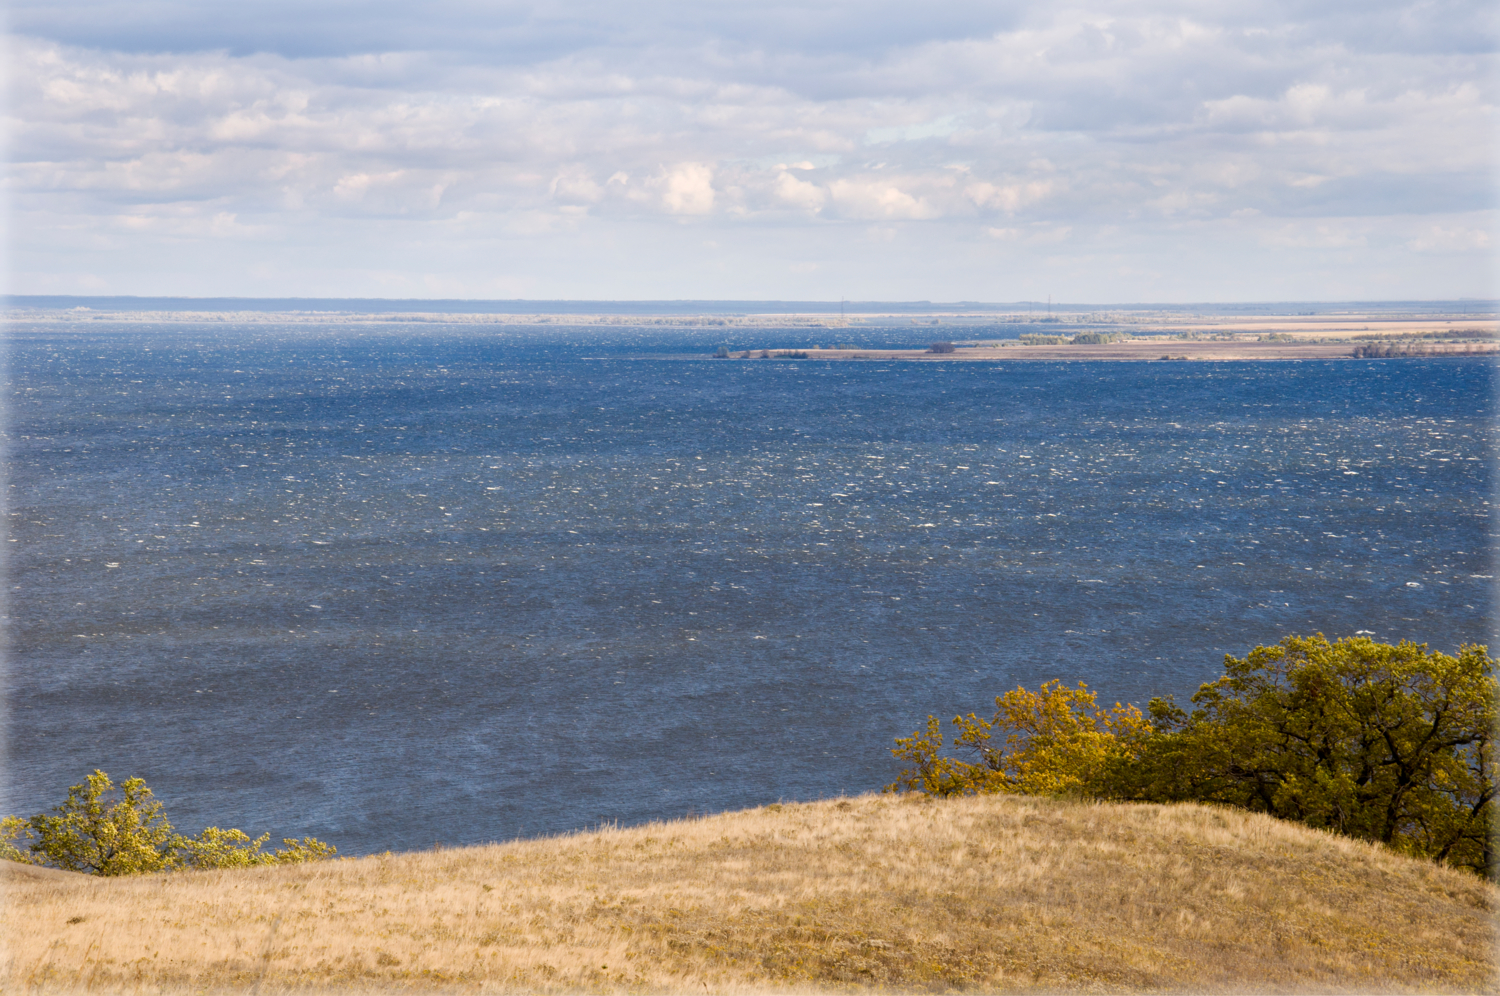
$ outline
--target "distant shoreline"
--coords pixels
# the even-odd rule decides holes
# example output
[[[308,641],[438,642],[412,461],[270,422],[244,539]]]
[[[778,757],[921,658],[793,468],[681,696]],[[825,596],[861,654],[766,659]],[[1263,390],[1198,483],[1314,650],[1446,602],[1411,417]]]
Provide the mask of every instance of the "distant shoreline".
[[[28,298],[7,298],[4,320],[52,326],[63,332],[82,332],[105,324],[177,326],[298,326],[310,332],[350,325],[394,329],[407,325],[481,330],[490,327],[695,330],[713,334],[734,359],[772,358],[853,361],[991,362],[998,361],[1261,361],[1354,359],[1358,350],[1388,352],[1393,358],[1489,355],[1500,352],[1500,322],[1493,312],[1477,314],[1470,310],[1476,302],[1435,310],[1310,311],[1248,314],[1227,305],[1211,311],[1127,309],[1036,313],[962,312],[914,314],[910,311],[826,313],[782,311],[753,314],[690,313],[679,307],[657,313],[452,311],[98,310],[83,304],[70,308],[20,306]],[[742,340],[772,330],[799,333],[805,344],[774,346],[746,345]],[[894,338],[913,342],[904,348],[862,348],[861,333],[876,334],[888,344]],[[638,302],[641,307],[664,304],[722,304],[726,302]],[[708,356],[696,352],[669,358],[701,360]],[[952,346],[952,352],[933,352],[928,344]],[[445,302],[387,302],[431,306]]]
[[[1349,342],[1323,343],[1233,342],[1164,340],[1149,340],[1095,345],[1036,345],[1016,343],[979,346],[958,346],[952,353],[937,353],[924,349],[891,350],[865,349],[798,349],[794,358],[791,350],[749,350],[750,357],[736,351],[729,359],[741,362],[768,359],[941,362],[1078,361],[1161,362],[1172,361],[1241,361],[1355,359],[1353,346]],[[1421,343],[1422,351],[1389,358],[1428,358],[1500,355],[1500,344],[1476,344]],[[771,357],[761,357],[760,352],[771,352]]]

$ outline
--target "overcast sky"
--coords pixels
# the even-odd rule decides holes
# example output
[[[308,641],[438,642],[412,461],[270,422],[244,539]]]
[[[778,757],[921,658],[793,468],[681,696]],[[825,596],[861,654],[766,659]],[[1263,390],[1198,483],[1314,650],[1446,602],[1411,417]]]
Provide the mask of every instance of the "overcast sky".
[[[1147,301],[1439,298],[1496,295],[1496,4],[1479,0],[1260,0],[897,3],[886,0],[447,2],[308,0],[12,0],[8,14],[9,290],[14,293],[592,298],[709,298]]]

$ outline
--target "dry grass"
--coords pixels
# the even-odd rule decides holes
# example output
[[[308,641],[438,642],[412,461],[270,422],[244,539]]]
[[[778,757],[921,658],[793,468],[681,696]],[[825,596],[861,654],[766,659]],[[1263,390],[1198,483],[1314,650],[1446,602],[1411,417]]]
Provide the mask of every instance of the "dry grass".
[[[999,797],[931,802],[887,796],[869,796],[499,845],[285,867],[116,879],[7,876],[0,991],[185,991],[430,990],[473,992],[1057,991],[1494,991],[1494,887],[1461,873],[1266,818],[1212,807],[1104,805]]]

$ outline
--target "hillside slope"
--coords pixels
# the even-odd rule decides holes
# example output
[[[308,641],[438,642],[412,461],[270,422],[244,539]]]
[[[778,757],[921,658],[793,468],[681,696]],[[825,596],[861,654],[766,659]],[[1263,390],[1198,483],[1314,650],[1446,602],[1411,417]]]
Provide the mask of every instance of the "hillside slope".
[[[867,796],[507,844],[292,866],[100,880],[74,876],[7,875],[0,990],[337,990],[749,992],[878,989],[905,991],[1494,991],[1496,889],[1472,876],[1256,815],[1198,806],[1105,805],[1007,797],[944,800]]]

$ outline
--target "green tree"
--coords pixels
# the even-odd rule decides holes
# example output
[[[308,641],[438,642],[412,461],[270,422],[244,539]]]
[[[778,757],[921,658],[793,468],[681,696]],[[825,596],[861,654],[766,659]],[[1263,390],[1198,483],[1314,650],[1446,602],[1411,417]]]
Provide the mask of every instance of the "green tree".
[[[1483,646],[1463,646],[1455,658],[1406,641],[1394,646],[1359,637],[1331,643],[1321,636],[1288,637],[1273,647],[1257,647],[1243,658],[1226,656],[1224,676],[1199,688],[1188,716],[1168,701],[1154,700],[1151,711],[1162,734],[1153,744],[1149,768],[1136,786],[1121,786],[1121,795],[1162,799],[1197,799],[1230,803],[1494,874],[1493,819],[1500,772],[1495,758],[1496,690],[1494,663]]]
[[[1493,738],[1497,720],[1495,665],[1484,646],[1464,646],[1452,657],[1409,642],[1392,645],[1357,637],[1331,643],[1321,635],[1288,637],[1271,647],[1257,647],[1243,658],[1226,656],[1224,676],[1199,688],[1190,715],[1169,699],[1152,699],[1146,717],[1132,706],[1098,709],[1093,693],[1049,682],[1036,694],[1020,688],[997,699],[994,720],[955,716],[954,747],[976,758],[973,762],[945,755],[940,724],[930,716],[926,732],[898,739],[892,754],[909,765],[889,790],[908,789],[938,795],[990,792],[1083,796],[1143,801],[1205,801],[1235,805],[1371,841],[1495,877],[1494,818],[1500,775]]]

